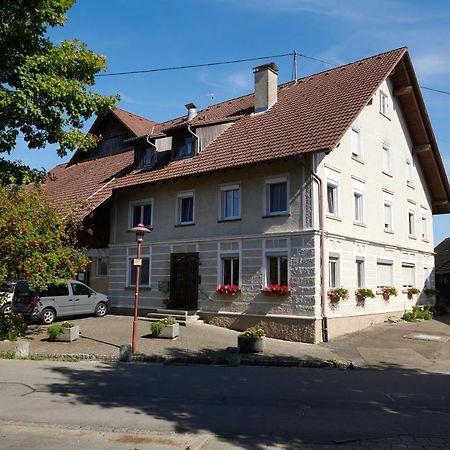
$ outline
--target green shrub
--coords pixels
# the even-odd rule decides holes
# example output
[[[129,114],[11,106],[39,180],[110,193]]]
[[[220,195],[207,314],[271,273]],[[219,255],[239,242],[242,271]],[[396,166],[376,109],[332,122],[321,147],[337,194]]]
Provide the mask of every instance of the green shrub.
[[[0,316],[0,340],[7,340],[14,341],[26,331],[27,325],[22,315],[18,314],[8,314],[10,315]]]
[[[360,288],[355,291],[355,293],[356,297],[361,300],[365,300],[367,298],[374,298],[375,296],[374,292],[370,289],[366,288]]]
[[[405,311],[404,315],[401,317],[406,321],[413,322],[419,320],[431,320],[433,317],[433,313],[432,313],[430,305],[420,306],[421,305],[417,305],[413,306],[412,311],[407,312]]]
[[[265,336],[265,332],[263,328],[259,327],[260,328],[248,328],[240,334],[241,337],[248,338],[256,338],[263,337]]]
[[[65,321],[60,324],[56,324],[52,325],[47,328],[47,332],[50,341],[55,341],[59,335],[63,333],[66,328],[71,328],[74,326],[71,322],[67,321]]]
[[[150,324],[151,333],[154,337],[158,336],[165,327],[170,325],[174,325],[176,322],[175,318],[171,317],[165,317],[158,321],[159,322],[154,322]]]
[[[13,350],[9,350],[5,352],[4,357],[6,359],[15,359],[16,355],[16,352]]]

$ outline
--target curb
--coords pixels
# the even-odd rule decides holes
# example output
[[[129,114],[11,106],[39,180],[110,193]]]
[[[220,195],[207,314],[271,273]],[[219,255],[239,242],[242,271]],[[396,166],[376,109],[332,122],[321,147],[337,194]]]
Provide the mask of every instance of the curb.
[[[304,359],[306,360],[296,359],[271,358],[256,356],[241,356],[238,354],[230,354],[229,357],[213,358],[206,356],[200,356],[171,357],[160,355],[151,355],[137,354],[132,356],[131,362],[137,362],[154,363],[168,365],[209,365],[232,366],[253,366],[276,367],[293,367],[316,368],[332,368],[344,370],[356,369],[355,363],[351,361],[346,362],[334,360]],[[16,358],[19,359],[36,359],[60,361],[69,360],[108,362],[120,362],[119,357],[111,355],[88,354],[68,353],[64,354],[56,353],[30,353],[29,358]],[[0,352],[0,358],[5,359],[7,352]]]

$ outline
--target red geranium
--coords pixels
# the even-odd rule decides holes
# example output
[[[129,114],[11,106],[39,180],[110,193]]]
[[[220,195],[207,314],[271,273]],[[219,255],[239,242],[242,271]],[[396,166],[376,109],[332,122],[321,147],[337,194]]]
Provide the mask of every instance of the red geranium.
[[[261,291],[264,293],[270,295],[270,294],[281,295],[287,295],[291,293],[289,287],[285,285],[271,284],[266,287]]]
[[[217,288],[217,292],[221,294],[234,295],[235,295],[241,291],[237,285],[230,285],[222,284]]]

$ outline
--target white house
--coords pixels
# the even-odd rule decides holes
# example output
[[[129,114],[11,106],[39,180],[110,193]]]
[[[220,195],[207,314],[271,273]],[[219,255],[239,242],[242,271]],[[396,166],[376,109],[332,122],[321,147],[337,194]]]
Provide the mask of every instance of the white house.
[[[255,67],[255,93],[197,111],[194,104],[187,104],[188,114],[161,124],[120,111],[112,111],[107,121],[122,129],[109,149],[77,157],[60,171],[48,193],[62,191],[72,173],[96,172],[96,167],[109,167],[108,161],[122,159],[122,164],[94,180],[94,187],[85,187],[82,196],[96,200],[83,213],[92,219],[101,206],[109,217],[106,225],[110,241],[92,253],[95,262],[100,257],[107,266],[108,294],[116,310],[132,311],[135,275],[132,263],[136,249],[134,238],[127,230],[140,222],[152,229],[143,246],[140,305],[142,313],[160,308],[195,310],[209,323],[238,329],[261,324],[269,336],[311,342],[326,340],[392,317],[398,317],[418,301],[433,301],[433,296],[423,290],[434,286],[432,214],[450,213],[450,188],[407,49],[401,48],[278,86],[276,64]],[[341,286],[349,291],[348,299],[335,300],[330,293]],[[239,286],[236,296],[216,291],[221,284]],[[376,295],[363,301],[354,292],[359,288],[370,288]],[[264,292],[269,285],[286,286],[289,292],[282,295]],[[385,299],[379,290],[384,286],[394,287],[398,293]],[[420,294],[408,295],[409,288],[419,288]],[[109,127],[99,118],[96,127]]]

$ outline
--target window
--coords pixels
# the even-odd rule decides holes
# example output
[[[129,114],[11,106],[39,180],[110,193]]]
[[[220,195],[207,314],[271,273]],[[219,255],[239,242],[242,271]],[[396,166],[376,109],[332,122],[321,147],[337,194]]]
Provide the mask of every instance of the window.
[[[108,259],[106,258],[98,258],[97,261],[97,277],[103,277],[107,276],[108,268]]]
[[[382,91],[380,91],[380,112],[384,115],[388,117],[389,117],[389,99],[387,94],[386,94]]]
[[[421,222],[422,224],[422,240],[427,240],[428,238],[428,233],[427,218],[424,214],[423,212],[422,214]]]
[[[45,290],[40,291],[39,296],[42,297],[69,296],[68,284],[64,284],[54,285],[52,284],[47,286]]]
[[[328,181],[327,184],[327,210],[328,214],[334,215],[337,216],[338,214],[338,185],[332,181]]]
[[[150,286],[150,261],[149,257],[142,257],[142,263],[140,273],[140,285],[146,287]],[[137,273],[136,268],[133,264],[134,258],[129,258],[129,286],[135,286],[136,282],[136,275]]]
[[[360,192],[356,192],[355,190],[354,195],[354,220],[359,223],[363,223],[363,194]]]
[[[383,198],[384,202],[383,206],[384,216],[384,229],[388,231],[392,231],[393,227],[392,218],[392,207],[393,195],[387,192],[383,192]]]
[[[361,158],[361,141],[360,130],[357,128],[352,127],[351,132],[351,144],[352,156],[359,159]]]
[[[138,203],[135,202],[131,204],[131,226],[134,227],[141,223],[147,227],[152,227],[152,200],[146,200]]]
[[[156,158],[156,153],[154,148],[148,147],[146,149],[145,147],[144,154],[143,163],[145,167],[153,166]]]
[[[377,261],[377,287],[389,286],[393,286],[393,261]]]
[[[220,189],[220,195],[221,209],[220,216],[221,220],[235,219],[240,217],[240,185],[235,185],[233,186],[222,186]]]
[[[269,285],[273,284],[282,285],[288,285],[288,256],[269,256],[267,259],[268,264],[267,283]]]
[[[328,279],[330,288],[338,287],[339,283],[339,257],[337,256],[329,256],[328,267],[329,265],[329,275]]]
[[[430,288],[429,270],[428,267],[424,267],[423,272],[424,276],[424,280],[423,287],[426,288]]]
[[[391,172],[391,163],[390,148],[388,144],[383,144],[382,147],[383,167],[383,172],[390,174]]]
[[[410,236],[414,236],[415,234],[415,216],[414,211],[409,210],[408,213],[408,232]]]
[[[91,290],[86,286],[81,284],[75,283],[71,283],[72,291],[74,296],[83,295],[91,295]]]
[[[406,163],[406,171],[407,183],[408,185],[412,185],[413,183],[413,164],[411,160],[407,160]]]
[[[402,263],[402,284],[403,288],[407,288],[414,287],[415,283],[415,268],[414,264],[408,263]]]
[[[365,263],[364,258],[358,257],[357,257],[355,261],[356,267],[356,274],[357,288],[361,288],[365,287]]]
[[[185,192],[183,193],[179,193],[177,199],[178,202],[177,207],[177,223],[181,225],[186,224],[194,224],[194,192]]]
[[[226,285],[239,285],[239,266],[240,266],[238,257],[223,257],[222,260],[222,283]]]
[[[288,213],[288,191],[287,178],[283,177],[278,179],[266,180],[266,207],[267,215],[274,215]]]
[[[191,157],[193,156],[193,151],[192,138],[191,136],[175,140],[175,159],[179,160]]]

